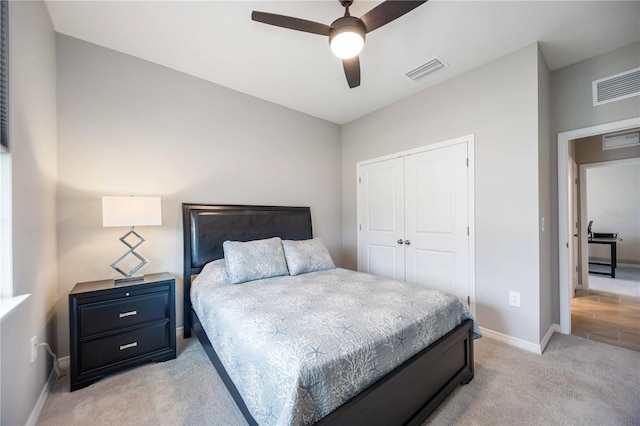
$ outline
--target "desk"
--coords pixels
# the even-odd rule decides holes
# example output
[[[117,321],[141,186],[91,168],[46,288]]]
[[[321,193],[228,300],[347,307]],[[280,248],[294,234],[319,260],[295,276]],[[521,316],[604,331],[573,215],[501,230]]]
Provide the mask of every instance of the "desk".
[[[589,270],[589,273],[605,275],[608,275],[615,279],[615,270],[617,266],[617,238],[589,238],[588,241],[589,244],[606,244],[610,245],[610,263],[604,262],[589,262],[589,264],[599,265],[610,266],[611,270],[608,272],[593,271]]]

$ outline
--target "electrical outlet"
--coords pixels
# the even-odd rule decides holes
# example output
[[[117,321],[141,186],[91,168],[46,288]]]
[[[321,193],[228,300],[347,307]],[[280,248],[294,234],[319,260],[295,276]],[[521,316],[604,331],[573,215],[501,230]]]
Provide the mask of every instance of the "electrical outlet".
[[[509,305],[512,306],[516,307],[520,307],[520,292],[510,291],[509,294]]]
[[[34,363],[37,357],[37,336],[33,336],[31,339],[31,363]]]

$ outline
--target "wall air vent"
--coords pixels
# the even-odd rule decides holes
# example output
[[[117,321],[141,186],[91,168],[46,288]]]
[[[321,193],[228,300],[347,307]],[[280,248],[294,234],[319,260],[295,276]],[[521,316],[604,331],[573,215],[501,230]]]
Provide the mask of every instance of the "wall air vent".
[[[434,58],[412,70],[406,73],[406,76],[416,81],[426,76],[449,65],[442,60],[442,59],[436,56]]]
[[[636,96],[640,96],[640,68],[636,68],[628,71],[597,80],[592,82],[593,104],[595,106]]]
[[[635,130],[620,132],[604,135],[602,139],[602,149],[606,150],[622,148],[640,145],[640,130],[636,129]]]

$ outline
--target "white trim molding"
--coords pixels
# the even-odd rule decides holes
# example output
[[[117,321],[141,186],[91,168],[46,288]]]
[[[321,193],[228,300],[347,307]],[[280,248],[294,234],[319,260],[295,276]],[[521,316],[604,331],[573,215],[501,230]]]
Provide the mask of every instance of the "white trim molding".
[[[540,345],[541,353],[543,353],[547,346],[551,338],[555,332],[560,332],[560,325],[558,324],[552,324],[547,332],[541,341]]]
[[[25,424],[25,426],[32,426],[36,425],[39,417],[41,413],[43,407],[54,384],[58,377],[56,376],[55,369],[52,370],[48,378],[43,387],[38,399]]]
[[[7,317],[21,304],[28,299],[31,294],[25,294],[17,296],[9,297],[4,297],[0,298],[0,322],[6,317]]]
[[[551,326],[543,338],[540,344],[536,344],[522,339],[511,336],[489,329],[482,327],[480,329],[484,337],[486,337],[536,354],[541,355],[546,347],[554,332],[559,331],[560,327],[556,323]]]
[[[64,357],[58,358],[58,362],[57,363],[58,367],[61,372],[65,371],[70,368],[70,356],[66,356]]]

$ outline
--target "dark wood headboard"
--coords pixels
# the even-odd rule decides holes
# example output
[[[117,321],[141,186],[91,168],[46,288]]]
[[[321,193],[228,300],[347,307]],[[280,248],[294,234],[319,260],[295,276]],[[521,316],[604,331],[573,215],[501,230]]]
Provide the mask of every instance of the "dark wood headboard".
[[[291,240],[302,240],[312,238],[312,231],[310,207],[247,206],[243,205],[208,205],[183,203],[184,273],[183,277],[184,319],[184,338],[191,336],[191,304],[190,297],[191,277],[199,273],[207,263],[224,257],[222,246],[225,240],[246,241],[276,237]]]

